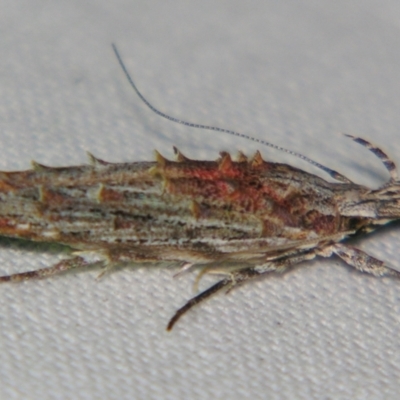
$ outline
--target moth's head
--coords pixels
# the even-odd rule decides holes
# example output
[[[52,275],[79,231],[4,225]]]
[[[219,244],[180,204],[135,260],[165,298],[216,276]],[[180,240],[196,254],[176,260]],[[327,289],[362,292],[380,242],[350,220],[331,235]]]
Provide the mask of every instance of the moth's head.
[[[378,189],[371,192],[378,200],[390,200],[399,199],[400,197],[400,180],[390,180],[388,183]]]
[[[375,211],[376,217],[381,218],[386,218],[389,220],[400,219],[400,180],[391,180],[387,184],[376,190],[372,190],[368,195],[368,200],[371,204]]]

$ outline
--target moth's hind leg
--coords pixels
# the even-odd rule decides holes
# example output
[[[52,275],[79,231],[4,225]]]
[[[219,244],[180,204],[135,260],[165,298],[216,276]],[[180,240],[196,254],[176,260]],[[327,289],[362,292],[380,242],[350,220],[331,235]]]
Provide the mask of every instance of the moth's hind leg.
[[[25,280],[35,279],[39,279],[52,276],[72,269],[82,268],[98,264],[98,262],[92,262],[80,256],[75,256],[68,259],[62,260],[51,267],[43,268],[37,270],[13,274],[0,277],[0,283],[5,282],[19,282]]]
[[[368,141],[360,137],[357,137],[349,134],[345,134],[345,136],[349,137],[355,142],[365,147],[381,160],[385,167],[388,171],[390,175],[392,181],[398,181],[398,174],[396,166],[393,160],[391,160],[389,156],[382,150]]]
[[[235,287],[249,280],[274,272],[283,272],[291,266],[299,263],[303,261],[313,259],[316,255],[318,251],[317,249],[313,250],[308,250],[267,262],[265,264],[252,267],[245,268],[231,272],[226,278],[221,280],[212,286],[191,299],[182,307],[178,309],[167,325],[167,331],[170,331],[178,320],[188,311],[193,307],[205,300],[222,289],[226,288],[226,293],[230,292]]]
[[[154,262],[159,260],[150,254],[143,255],[133,249],[126,249],[122,250],[118,249],[104,250],[98,249],[100,250],[90,250],[76,251],[72,253],[72,257],[62,260],[52,266],[46,268],[42,268],[37,270],[13,274],[4,276],[0,276],[0,283],[5,282],[19,282],[24,280],[39,279],[49,277],[73,269],[81,269],[87,267],[100,266],[102,270],[99,276],[100,277],[107,273],[117,266],[127,264],[143,262]]]
[[[400,277],[400,272],[393,267],[388,266],[388,265],[376,258],[369,255],[361,250],[341,243],[338,243],[328,247],[327,251],[335,254],[338,256],[347,264],[362,272],[368,273],[378,277],[387,276],[391,276]],[[329,254],[325,254],[325,256],[329,256]]]

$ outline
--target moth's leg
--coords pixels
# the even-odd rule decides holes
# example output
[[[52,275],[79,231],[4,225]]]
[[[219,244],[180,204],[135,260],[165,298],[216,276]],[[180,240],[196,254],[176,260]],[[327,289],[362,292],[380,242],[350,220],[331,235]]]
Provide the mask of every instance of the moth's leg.
[[[61,261],[53,266],[32,271],[18,273],[0,277],[0,282],[18,282],[23,280],[36,279],[47,277],[72,269],[94,266],[102,266],[103,268],[99,276],[100,277],[108,272],[117,265],[125,263],[140,262],[150,262],[157,260],[149,254],[140,254],[131,249],[126,249],[122,250],[118,249],[104,250],[100,249],[98,250],[92,250],[74,251],[72,257]]]
[[[227,288],[227,294],[235,287],[251,279],[265,275],[272,272],[283,272],[290,267],[303,261],[313,259],[319,251],[315,250],[307,250],[290,256],[268,262],[259,266],[244,268],[230,273],[228,277],[218,282],[212,286],[191,299],[182,307],[178,309],[167,325],[167,331],[171,330],[180,317],[196,305],[205,300],[217,292],[224,288]]]
[[[374,145],[368,141],[362,138],[347,134],[344,134],[355,142],[365,147],[381,160],[385,167],[390,173],[391,181],[398,181],[398,175],[396,166],[393,160],[391,160],[387,154],[378,147]]]
[[[176,278],[182,275],[190,270],[194,265],[195,264],[191,262],[187,262],[180,266],[180,267],[177,273],[174,274],[173,277]]]
[[[232,281],[229,277],[218,282],[206,290],[202,292],[198,295],[189,300],[184,306],[177,310],[173,317],[170,320],[167,326],[167,331],[171,330],[180,317],[197,304],[201,302],[209,297],[223,288],[232,284]]]
[[[130,248],[121,248],[118,247],[109,249],[103,252],[99,252],[83,251],[82,253],[78,252],[75,254],[79,255],[82,254],[86,255],[86,254],[90,255],[92,253],[96,256],[103,257],[104,261],[103,263],[103,267],[98,277],[101,278],[105,275],[109,273],[117,267],[122,267],[124,266],[137,264],[156,263],[163,260],[158,257],[150,251],[150,248],[147,252],[134,247]]]
[[[17,273],[0,277],[0,283],[5,282],[19,282],[24,280],[37,279],[43,278],[58,274],[65,271],[78,268],[82,268],[93,265],[97,264],[97,262],[91,262],[84,258],[85,257],[76,256],[71,258],[63,260],[52,266],[47,268],[42,268],[37,270],[20,273]]]
[[[382,261],[369,255],[361,250],[341,243],[338,243],[328,247],[330,248],[326,250],[330,251],[338,256],[347,264],[362,272],[368,273],[378,277],[385,276],[393,276],[400,277],[400,272],[393,268],[391,268]],[[325,254],[326,256],[329,254]]]

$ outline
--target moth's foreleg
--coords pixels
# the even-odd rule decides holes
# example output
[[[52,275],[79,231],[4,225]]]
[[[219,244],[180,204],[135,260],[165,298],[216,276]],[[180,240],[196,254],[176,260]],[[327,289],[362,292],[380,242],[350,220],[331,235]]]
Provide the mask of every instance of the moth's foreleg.
[[[338,243],[328,247],[328,249],[338,256],[347,264],[362,272],[368,273],[378,277],[385,276],[395,276],[400,277],[400,272],[395,269],[390,267],[380,260],[376,258],[369,255],[361,250],[341,243]]]
[[[48,277],[54,275],[73,269],[82,268],[97,264],[89,261],[84,258],[79,256],[76,256],[71,258],[63,260],[52,266],[47,268],[42,268],[37,270],[20,273],[17,273],[0,277],[0,283],[5,282],[19,282],[24,280],[37,279]]]

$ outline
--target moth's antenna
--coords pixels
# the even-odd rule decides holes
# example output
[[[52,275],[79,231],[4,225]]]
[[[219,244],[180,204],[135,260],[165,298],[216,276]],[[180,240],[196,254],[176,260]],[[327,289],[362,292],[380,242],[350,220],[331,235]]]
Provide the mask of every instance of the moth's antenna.
[[[184,125],[189,127],[208,130],[226,133],[235,136],[253,141],[263,145],[286,153],[299,158],[322,170],[327,173],[333,178],[339,181],[347,183],[351,183],[351,181],[343,175],[338,172],[323,165],[299,153],[292,151],[271,143],[267,141],[250,136],[249,135],[226,129],[217,127],[193,123],[176,118],[162,112],[153,106],[142,94],[137,87],[124,64],[115,43],[111,45],[118,61],[125,75],[131,86],[139,97],[153,112],[162,117],[173,122]]]
[[[350,138],[355,142],[365,147],[381,160],[390,175],[390,182],[398,182],[398,174],[397,170],[396,165],[393,160],[391,160],[387,154],[381,149],[370,142],[360,137],[359,137],[344,133],[345,136]]]

